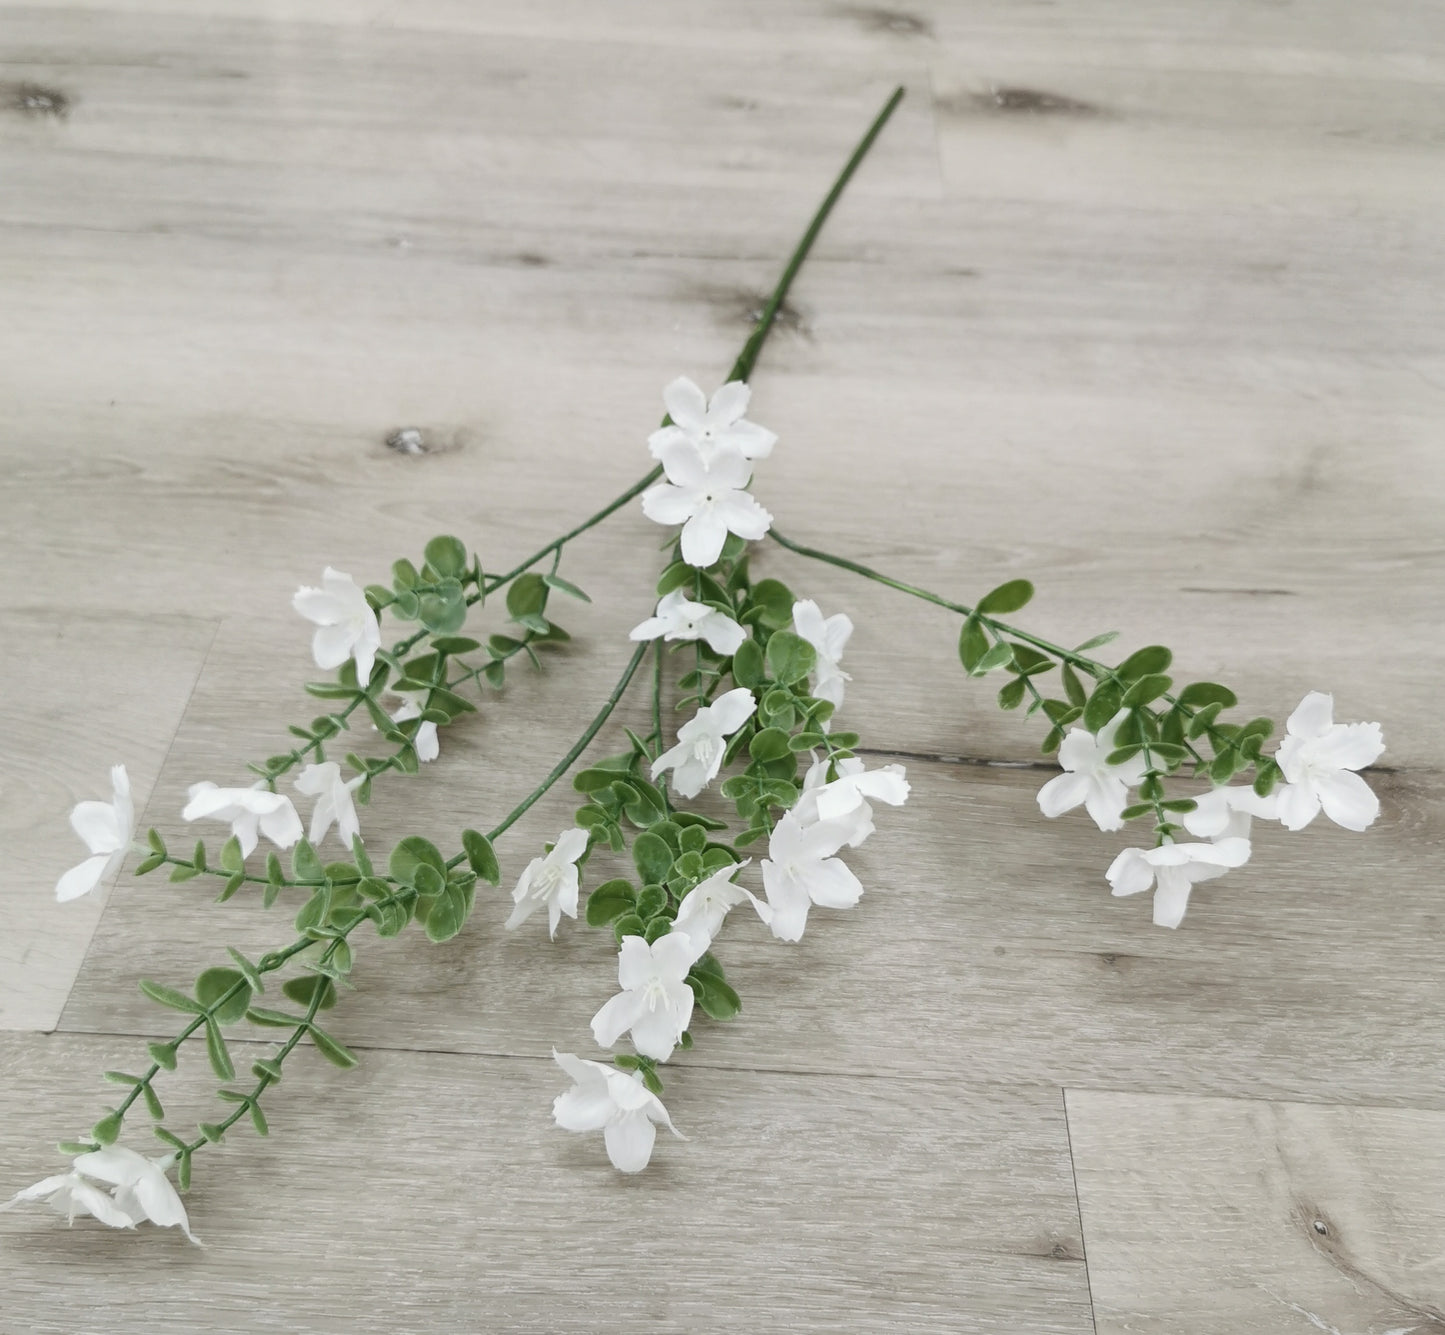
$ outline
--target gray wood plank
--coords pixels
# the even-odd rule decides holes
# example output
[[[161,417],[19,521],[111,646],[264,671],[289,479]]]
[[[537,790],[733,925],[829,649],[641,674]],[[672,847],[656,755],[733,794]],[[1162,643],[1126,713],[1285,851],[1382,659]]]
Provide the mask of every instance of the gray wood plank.
[[[198,1155],[188,1207],[205,1252],[172,1231],[120,1236],[41,1214],[0,1216],[8,1323],[39,1335],[184,1329],[325,1332],[507,1331],[688,1330],[1043,1332],[1076,1335],[1091,1329],[1061,1098],[1054,1089],[980,1090],[951,1072],[904,1080],[711,1071],[669,1097],[674,1119],[690,1140],[659,1143],[652,1166],[636,1178],[619,1178],[607,1164],[599,1137],[572,1136],[551,1126],[550,1099],[568,1083],[551,1061],[509,1061],[440,1054],[372,1052],[349,1074],[302,1055],[274,1097],[269,1140],[234,1133],[208,1164]],[[7,1177],[48,1170],[56,1127],[94,1114],[93,1067],[121,1056],[116,1041],[0,1035],[6,1080],[31,1094],[0,1126]],[[200,1116],[208,1080],[188,1082]]]
[[[1403,1109],[1341,1108],[1069,1090],[1067,1107],[1099,1335],[1188,1335],[1207,1330],[1252,1334],[1402,1335],[1445,1330],[1444,1169],[1441,1114]]]

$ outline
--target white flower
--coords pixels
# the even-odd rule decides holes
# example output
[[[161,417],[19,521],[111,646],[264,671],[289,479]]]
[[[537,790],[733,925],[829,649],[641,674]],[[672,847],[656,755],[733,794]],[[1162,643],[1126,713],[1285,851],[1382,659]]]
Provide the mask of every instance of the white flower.
[[[1147,890],[1157,882],[1153,905],[1153,921],[1158,926],[1176,928],[1184,916],[1191,888],[1194,883],[1224,875],[1226,870],[1243,865],[1250,858],[1250,842],[1243,838],[1224,838],[1215,843],[1175,843],[1168,841],[1152,849],[1127,848],[1116,857],[1106,874],[1115,896],[1131,895]]]
[[[425,763],[435,760],[439,755],[438,725],[431,721],[424,721],[420,725],[413,739],[414,747],[419,761]],[[422,712],[421,692],[404,692],[394,691],[390,693],[401,701],[400,707],[390,716],[395,724],[418,718]]]
[[[229,822],[232,833],[238,840],[243,857],[248,857],[257,845],[259,831],[280,848],[287,849],[302,837],[303,827],[299,816],[289,798],[270,791],[260,784],[250,788],[221,788],[207,780],[190,786],[188,792],[190,800],[181,813],[184,820],[215,819]]]
[[[1082,728],[1071,728],[1058,749],[1059,763],[1065,772],[1047,782],[1037,795],[1038,804],[1045,817],[1056,817],[1082,804],[1100,829],[1106,831],[1123,828],[1122,812],[1128,804],[1128,788],[1140,782],[1147,768],[1145,758],[1139,754],[1119,765],[1107,765],[1106,759],[1117,747],[1115,735],[1129,713],[1122,710],[1095,735]]]
[[[508,930],[514,929],[531,916],[534,911],[545,904],[548,910],[549,938],[553,939],[562,914],[575,919],[577,915],[579,874],[576,862],[586,852],[590,838],[589,830],[573,828],[561,833],[550,852],[531,861],[522,874],[513,892],[515,906],[505,925]]]
[[[302,586],[293,597],[293,606],[299,614],[318,625],[313,641],[313,655],[318,666],[326,669],[337,668],[351,657],[355,660],[358,683],[364,688],[370,679],[376,654],[381,642],[379,623],[362,590],[349,575],[327,566],[323,573],[323,588]]]
[[[136,1222],[148,1220],[162,1227],[178,1226],[194,1244],[200,1241],[191,1233],[186,1210],[166,1171],[175,1160],[169,1155],[153,1160],[125,1147],[115,1145],[77,1157],[74,1167],[82,1174],[113,1186],[115,1205]]]
[[[748,897],[745,889],[734,884],[732,878],[750,863],[749,859],[722,868],[697,884],[681,901],[674,922],[673,930],[687,934],[698,948],[698,959],[709,948],[729,911]]]
[[[80,802],[71,810],[70,824],[92,855],[62,875],[56,886],[56,899],[61,902],[73,900],[93,890],[104,880],[120,869],[134,833],[135,817],[128,775],[123,764],[111,768],[113,796],[109,803],[92,800]]]
[[[679,443],[690,444],[707,463],[718,451],[732,449],[748,460],[764,458],[770,454],[777,438],[775,434],[743,418],[749,403],[751,390],[745,382],[732,380],[716,391],[709,403],[696,383],[685,377],[679,377],[666,386],[662,397],[673,423],[652,433],[647,441],[652,455],[660,460],[664,447]]]
[[[650,944],[641,936],[625,936],[620,945],[618,974],[621,992],[602,1005],[590,1024],[598,1045],[611,1048],[624,1032],[630,1031],[636,1051],[661,1062],[667,1060],[690,1022],[695,996],[685,980],[691,967],[707,949],[708,941],[699,942],[684,932],[673,930]]]
[[[1199,838],[1247,837],[1250,833],[1252,816],[1271,820],[1278,818],[1278,796],[1276,791],[1262,798],[1249,786],[1220,786],[1196,797],[1197,809],[1182,816],[1182,823],[1189,832]]]
[[[662,524],[682,524],[681,545],[683,559],[695,567],[711,566],[718,560],[729,532],[753,541],[766,535],[773,517],[745,490],[752,470],[740,453],[728,449],[705,462],[694,446],[686,442],[671,442],[659,451],[668,480],[649,489],[642,496],[644,515]]]
[[[846,845],[855,848],[875,831],[869,798],[897,806],[905,803],[910,791],[903,765],[893,764],[868,772],[861,757],[847,757],[836,762],[836,780],[827,781],[829,759],[814,761],[805,775],[803,790],[792,812],[804,828],[824,820],[847,830]]]
[[[846,614],[839,613],[825,619],[815,600],[801,600],[794,604],[792,615],[794,631],[814,648],[816,656],[815,664],[811,677],[811,694],[816,698],[826,700],[840,708],[844,697],[845,683],[852,678],[837,666],[855,626]]]
[[[0,1203],[0,1211],[10,1210],[23,1203],[38,1202],[48,1205],[72,1224],[78,1215],[91,1215],[110,1227],[133,1228],[137,1221],[124,1211],[111,1196],[87,1180],[73,1169],[67,1173],[49,1177],[19,1192],[8,1202]]]
[[[863,892],[857,877],[835,854],[847,840],[850,830],[846,824],[824,821],[804,828],[792,812],[785,813],[770,835],[769,856],[761,865],[767,902],[753,901],[760,917],[778,939],[792,942],[802,938],[810,905],[844,909],[855,905]]]
[[[312,845],[318,845],[332,825],[336,823],[341,841],[349,848],[355,838],[360,837],[360,827],[352,796],[365,780],[365,774],[359,774],[350,780],[343,780],[339,763],[329,761],[309,765],[293,783],[298,792],[317,798],[312,814],[309,836]]]
[[[580,1132],[602,1129],[609,1158],[617,1170],[634,1174],[647,1166],[654,1144],[656,1122],[665,1125],[678,1138],[685,1139],[673,1124],[662,1102],[645,1088],[638,1073],[628,1073],[611,1066],[553,1050],[553,1058],[576,1083],[553,1101],[553,1112],[557,1125],[566,1130]]]
[[[748,636],[742,626],[725,614],[705,604],[689,600],[683,590],[677,589],[665,595],[657,605],[655,615],[633,628],[629,638],[634,641],[653,640],[660,636],[666,640],[695,641],[701,637],[716,654],[731,656]]]
[[[686,798],[694,797],[718,774],[726,748],[725,738],[743,726],[756,709],[756,700],[747,688],[736,688],[722,695],[710,706],[703,707],[678,730],[678,743],[652,763],[651,774],[655,780],[663,770],[673,769],[673,787],[678,794]]]
[[[1275,758],[1288,784],[1279,790],[1279,819],[1289,830],[1298,830],[1309,824],[1323,807],[1325,814],[1336,823],[1353,831],[1363,831],[1378,817],[1379,801],[1356,771],[1376,761],[1385,748],[1379,723],[1336,724],[1332,723],[1333,696],[1319,692],[1309,692],[1287,721],[1287,733]]]

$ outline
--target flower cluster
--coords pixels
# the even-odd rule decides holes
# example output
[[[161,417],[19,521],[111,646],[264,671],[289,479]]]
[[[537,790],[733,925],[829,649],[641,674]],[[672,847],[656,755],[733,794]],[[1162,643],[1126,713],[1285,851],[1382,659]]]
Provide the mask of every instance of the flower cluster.
[[[655,613],[631,630],[632,640],[694,646],[694,670],[683,680],[695,709],[667,748],[659,721],[648,747],[617,767],[579,775],[578,787],[620,801],[630,823],[643,829],[633,842],[642,888],[625,879],[609,881],[588,896],[588,922],[613,924],[618,940],[618,991],[595,1013],[590,1028],[599,1047],[612,1048],[628,1035],[636,1055],[620,1054],[612,1067],[561,1052],[553,1055],[576,1083],[553,1104],[557,1125],[576,1131],[604,1129],[609,1158],[620,1171],[636,1172],[648,1164],[658,1122],[677,1133],[660,1101],[656,1067],[690,1044],[695,1005],[717,1020],[731,1018],[739,1004],[711,950],[731,910],[746,901],[779,941],[798,942],[814,906],[845,910],[857,904],[864,887],[839,854],[862,843],[874,830],[872,802],[902,805],[910,792],[901,765],[870,770],[829,727],[849,679],[839,664],[853,627],[846,614],[825,617],[814,601],[792,599],[777,581],[748,582],[740,540],[763,537],[771,518],[745,491],[753,461],[771,453],[775,435],[743,418],[749,399],[746,385],[730,382],[708,400],[690,380],[676,380],[663,391],[670,422],[649,439],[668,479],[643,495],[644,512],[658,522],[680,524],[678,562],[664,576]],[[510,928],[545,903],[553,931],[562,915],[577,917],[579,859],[590,853],[587,829],[564,831],[549,855],[530,864],[516,886]],[[730,763],[751,762],[721,789],[752,822],[742,837],[722,843],[721,822],[674,808],[663,784],[679,799],[697,799]],[[736,879],[752,864],[735,851],[745,838],[767,838],[759,896]],[[595,801],[579,812],[598,841],[622,848],[622,827]],[[811,762],[799,783],[799,751],[812,751]]]
[[[1310,691],[1286,722],[1286,735],[1273,758],[1283,781],[1262,793],[1252,786],[1221,784],[1198,797],[1167,805],[1179,812],[1184,829],[1203,842],[1178,842],[1166,833],[1153,849],[1125,848],[1105,872],[1115,896],[1127,896],[1154,889],[1153,920],[1158,926],[1177,928],[1184,916],[1193,884],[1221,876],[1250,860],[1251,819],[1278,820],[1287,830],[1302,830],[1322,809],[1331,820],[1351,831],[1363,831],[1378,817],[1378,800],[1356,771],[1374,762],[1385,750],[1380,724],[1334,724],[1332,696]],[[1118,760],[1118,732],[1129,716],[1123,709],[1096,733],[1072,727],[1063,739],[1058,752],[1063,773],[1043,785],[1037,803],[1045,816],[1055,817],[1082,804],[1101,831],[1122,829],[1132,790],[1143,781],[1149,764],[1144,753],[1129,754]]]

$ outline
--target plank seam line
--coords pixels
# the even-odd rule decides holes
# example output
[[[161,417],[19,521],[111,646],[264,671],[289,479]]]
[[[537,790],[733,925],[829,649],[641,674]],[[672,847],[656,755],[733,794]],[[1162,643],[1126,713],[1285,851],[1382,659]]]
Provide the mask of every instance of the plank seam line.
[[[1097,1315],[1092,1287],[1092,1278],[1087,1255],[1087,1244],[1082,1217],[1082,1203],[1079,1191],[1076,1165],[1068,1107],[1068,1088],[1060,1087],[1060,1094],[1076,1207],[1076,1213],[1079,1224],[1079,1233],[1090,1308],[1091,1323],[1096,1335],[1098,1335]]]

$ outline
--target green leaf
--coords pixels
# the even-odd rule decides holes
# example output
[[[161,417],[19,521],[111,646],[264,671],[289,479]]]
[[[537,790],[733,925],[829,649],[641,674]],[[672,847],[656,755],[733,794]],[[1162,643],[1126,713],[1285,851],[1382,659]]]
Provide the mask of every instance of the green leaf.
[[[165,1115],[163,1105],[158,1095],[148,1082],[141,1086],[142,1096],[146,1104],[147,1110],[155,1121],[161,1120]]]
[[[1172,684],[1171,678],[1163,674],[1148,674],[1135,679],[1123,696],[1122,703],[1124,707],[1136,708],[1146,705],[1166,693]]]
[[[207,1052],[213,1071],[219,1079],[228,1081],[234,1078],[234,1067],[219,1026],[212,1020],[208,1019],[205,1024]]]
[[[258,1134],[264,1137],[270,1133],[267,1121],[258,1102],[251,1100],[249,1104],[249,1111],[254,1127]]]
[[[137,876],[145,875],[163,865],[166,860],[165,855],[158,853],[153,853],[142,860],[136,867],[133,874]]]
[[[980,662],[989,649],[988,637],[976,615],[971,615],[964,620],[960,633],[959,653],[962,664],[967,673],[974,674]]]
[[[1020,676],[1006,683],[998,693],[998,701],[1000,708],[1007,710],[1017,708],[1023,700],[1026,687],[1026,679]]]
[[[668,893],[661,885],[646,885],[636,900],[636,913],[645,923],[654,918],[666,908],[668,903]]]
[[[291,1015],[271,1009],[253,1006],[248,1011],[246,1017],[247,1021],[262,1027],[285,1028],[294,1028],[301,1024],[304,1017]]]
[[[509,616],[514,620],[525,615],[542,613],[546,605],[549,589],[543,577],[535,572],[527,572],[517,577],[508,588],[506,596],[506,605]]]
[[[444,656],[461,656],[476,652],[483,646],[473,638],[454,636],[439,636],[430,640],[430,647],[436,654]]]
[[[243,1018],[250,1004],[252,989],[243,973],[231,968],[218,967],[205,970],[197,979],[195,986],[196,997],[212,1014],[219,1024],[231,1024]]]
[[[151,827],[147,833],[147,843],[153,852],[164,857],[167,852],[166,844],[157,829]]]
[[[1187,730],[1188,739],[1194,740],[1206,733],[1214,724],[1217,717],[1225,706],[1221,703],[1217,702],[1200,709],[1190,721]]]
[[[749,744],[749,752],[754,760],[763,762],[779,759],[791,755],[790,737],[788,733],[776,727],[770,727],[757,732],[752,738]]]
[[[426,545],[424,551],[425,560],[442,577],[459,578],[467,571],[468,565],[466,548],[459,539],[448,535],[433,537]]]
[[[179,991],[143,978],[139,984],[141,992],[159,1004],[181,1012],[198,1015],[204,1012],[205,1007]]]
[[[768,628],[778,630],[789,625],[792,619],[792,611],[795,600],[793,593],[786,585],[775,579],[764,579],[755,584],[750,591],[747,606],[761,624]]]
[[[418,609],[419,618],[428,630],[441,635],[450,635],[459,630],[466,621],[467,606],[463,589],[455,579],[447,579],[438,584],[435,592],[427,593],[420,598]]]
[[[736,685],[754,689],[759,686],[764,679],[766,672],[762,647],[755,640],[747,639],[739,647],[733,656],[732,665],[732,675]]]
[[[1103,682],[1096,688],[1086,704],[1082,718],[1083,727],[1091,732],[1096,733],[1114,718],[1119,710],[1122,698],[1122,692],[1116,683],[1110,682]]]
[[[300,1006],[309,1008],[316,993],[321,992],[319,1010],[331,1009],[337,1002],[337,993],[333,981],[321,974],[309,973],[286,980],[281,989],[286,997]]]
[[[402,558],[393,563],[392,570],[394,583],[399,589],[404,588],[408,589],[413,587],[418,583],[419,577],[417,570],[409,560]]]
[[[589,894],[586,901],[586,920],[590,926],[600,927],[635,909],[636,893],[632,884],[624,878],[615,878],[600,885]]]
[[[369,903],[366,907],[366,913],[374,922],[378,936],[385,937],[394,937],[404,929],[410,920],[410,907],[401,901],[387,900]]]
[[[465,890],[455,882],[449,882],[428,914],[425,930],[429,939],[437,944],[453,938],[459,933],[470,912],[471,902]]]
[[[1217,704],[1222,708],[1231,708],[1237,704],[1237,696],[1229,688],[1213,682],[1196,682],[1187,685],[1180,691],[1177,698],[1180,704],[1196,709],[1204,706]]]
[[[713,1020],[726,1021],[737,1015],[741,1008],[741,1002],[736,992],[721,977],[708,973],[699,973],[695,968],[688,976],[686,981],[693,990],[698,1007]]]
[[[424,866],[431,868],[445,880],[447,871],[445,860],[434,845],[421,836],[409,836],[398,843],[392,851],[388,864],[390,873],[395,880],[407,885],[414,885],[417,869]]]
[[[671,920],[664,917],[655,917],[646,922],[643,933],[644,938],[649,945],[670,932],[672,925]]]
[[[217,902],[226,902],[236,894],[245,883],[245,873],[238,871],[228,879],[217,897]]]
[[[1152,813],[1154,809],[1151,803],[1144,802],[1127,806],[1121,813],[1121,818],[1127,821],[1139,818],[1144,815]]]
[[[1165,673],[1172,662],[1172,653],[1166,646],[1152,645],[1142,648],[1129,656],[1114,672],[1120,677],[1131,681],[1143,677]]]
[[[1087,700],[1087,693],[1083,685],[1073,667],[1066,663],[1061,668],[1062,681],[1069,702],[1075,707],[1082,708]]]
[[[1162,810],[1183,814],[1196,810],[1198,805],[1196,800],[1191,798],[1184,799],[1174,799],[1161,802]]]
[[[1052,668],[1055,662],[1050,656],[1035,649],[1027,644],[1010,642],[1014,661],[1018,669],[1022,674],[1031,676],[1039,674]]]
[[[548,587],[559,591],[584,602],[591,602],[590,596],[578,586],[555,574],[544,575],[544,582]]]
[[[321,882],[324,878],[324,868],[311,843],[303,837],[297,844],[292,854],[292,863],[293,879],[304,882]]]
[[[628,912],[615,920],[613,924],[615,938],[619,943],[627,936],[643,936],[645,931],[645,925],[637,914]]]
[[[245,978],[253,992],[260,993],[264,991],[264,987],[261,974],[256,965],[244,955],[228,945],[227,951]]]
[[[1005,642],[1000,642],[991,646],[977,662],[972,675],[982,676],[998,668],[1004,667],[1013,661],[1012,646]]]
[[[121,1114],[112,1111],[97,1122],[91,1130],[91,1137],[102,1146],[108,1146],[114,1144],[119,1136],[123,1121]]]
[[[177,1058],[175,1046],[169,1043],[151,1042],[147,1044],[147,1050],[153,1061],[158,1067],[168,1071],[175,1071],[177,1064]]]
[[[208,1122],[202,1122],[198,1124],[198,1129],[205,1140],[209,1143],[220,1143],[223,1139],[225,1130],[217,1124]]]
[[[498,885],[500,877],[500,868],[492,845],[485,835],[473,829],[466,829],[461,836],[462,846],[470,866],[479,878],[492,885]]]
[[[792,685],[804,680],[813,669],[816,662],[816,652],[812,645],[791,631],[779,630],[772,635],[768,642],[765,658],[768,672],[772,679],[783,685]]]
[[[174,883],[180,883],[194,878],[200,874],[194,866],[186,864],[182,864],[174,866],[168,881]]]
[[[674,861],[673,851],[660,835],[651,831],[645,831],[637,836],[633,844],[633,858],[643,883],[661,883],[666,880]]]
[[[1133,744],[1126,746],[1120,747],[1109,754],[1106,759],[1106,764],[1111,766],[1122,765],[1144,751],[1142,744]]]
[[[1016,579],[1000,585],[982,598],[977,607],[978,612],[984,615],[1004,615],[1019,610],[1028,604],[1034,594],[1034,587],[1031,582],[1025,579]]]
[[[298,932],[305,932],[309,929],[319,927],[326,921],[332,907],[332,891],[329,885],[323,885],[317,888],[298,912],[294,920],[294,926]]]
[[[359,1065],[359,1059],[339,1041],[316,1025],[312,1024],[309,1028],[310,1035],[314,1044],[326,1059],[342,1069],[349,1069]]]

